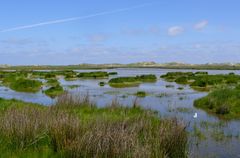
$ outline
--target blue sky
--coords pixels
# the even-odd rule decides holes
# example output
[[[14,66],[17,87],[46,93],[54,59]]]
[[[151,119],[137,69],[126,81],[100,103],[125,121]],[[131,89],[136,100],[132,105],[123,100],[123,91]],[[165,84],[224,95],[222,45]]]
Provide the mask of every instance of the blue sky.
[[[153,61],[161,63],[172,62],[199,63],[240,62],[240,16],[239,12],[240,0],[140,0],[123,0],[119,1],[109,0],[43,0],[39,1],[21,0],[6,0],[0,2],[0,64],[24,65],[31,64],[69,64],[92,63],[126,63],[146,61]]]

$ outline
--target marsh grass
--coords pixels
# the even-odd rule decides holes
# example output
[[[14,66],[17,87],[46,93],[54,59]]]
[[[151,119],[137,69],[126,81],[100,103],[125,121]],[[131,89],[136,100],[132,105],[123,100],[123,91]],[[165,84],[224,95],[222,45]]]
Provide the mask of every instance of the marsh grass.
[[[66,93],[57,98],[57,103],[50,107],[39,108],[41,107],[28,106],[20,108],[16,108],[13,106],[5,111],[0,116],[0,138],[1,142],[0,147],[3,155],[10,156],[4,153],[11,153],[11,156],[16,157],[24,155],[26,153],[32,153],[32,155],[45,152],[50,153],[51,157],[71,157],[75,158],[82,157],[174,157],[186,157],[187,141],[187,134],[185,130],[185,124],[175,119],[161,119],[154,113],[148,110],[144,110],[139,107],[123,107],[118,104],[117,101],[112,103],[111,107],[102,108],[98,108],[92,105],[88,95],[81,97]]]
[[[161,77],[170,82],[175,82],[179,84],[186,84],[190,85],[193,89],[200,91],[208,91],[212,90],[217,87],[222,86],[232,86],[230,85],[236,86],[240,81],[240,75],[236,75],[231,73],[229,74],[221,75],[223,74],[210,75],[206,72],[198,72],[194,73],[190,72],[169,72],[166,74],[161,76]]]
[[[140,85],[142,83],[146,83],[151,82],[149,83],[155,82],[157,81],[157,77],[155,75],[149,74],[151,75],[141,75],[133,77],[119,77],[110,79],[109,82],[108,82],[111,87],[119,88],[130,87],[136,87]]]
[[[42,85],[42,82],[36,80],[26,79],[21,78],[11,82],[9,87],[14,90],[16,91],[23,92],[38,92],[40,89]]]
[[[232,89],[233,88],[226,88],[222,89],[218,89],[210,93],[205,97],[198,99],[194,101],[194,105],[195,107],[203,109],[210,113],[214,114],[221,118],[228,119],[238,119],[240,116],[240,100],[239,102],[240,94],[240,90],[236,88]]]
[[[135,95],[138,97],[142,97],[143,98],[147,96],[147,93],[144,91],[138,91]]]
[[[54,98],[64,93],[64,90],[62,86],[58,84],[56,85],[51,87],[44,91],[44,93],[52,98]]]

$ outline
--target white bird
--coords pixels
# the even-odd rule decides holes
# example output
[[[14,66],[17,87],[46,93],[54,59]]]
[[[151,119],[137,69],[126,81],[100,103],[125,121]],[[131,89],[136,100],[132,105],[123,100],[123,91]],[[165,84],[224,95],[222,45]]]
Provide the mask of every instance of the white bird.
[[[198,114],[196,112],[193,117],[193,118],[197,118]]]

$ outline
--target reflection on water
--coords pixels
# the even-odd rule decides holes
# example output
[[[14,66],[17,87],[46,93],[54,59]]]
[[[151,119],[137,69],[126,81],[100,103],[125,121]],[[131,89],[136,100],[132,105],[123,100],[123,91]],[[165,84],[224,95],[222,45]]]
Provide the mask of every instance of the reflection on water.
[[[111,103],[112,100],[117,98],[120,103],[127,106],[131,106],[136,97],[134,94],[138,91],[145,91],[148,95],[144,98],[138,98],[138,103],[144,107],[159,111],[160,115],[163,117],[176,117],[181,119],[188,124],[189,124],[187,129],[191,132],[189,139],[190,157],[236,157],[240,156],[240,121],[232,121],[224,122],[215,117],[210,115],[203,111],[195,108],[193,105],[193,101],[198,98],[205,96],[207,93],[193,91],[189,86],[179,85],[175,83],[170,83],[160,79],[155,83],[146,83],[142,84],[138,87],[124,88],[119,89],[117,88],[112,88],[107,85],[101,88],[98,84],[101,80],[107,83],[108,79],[96,80],[86,80],[66,81],[62,78],[58,80],[65,89],[70,91],[84,94],[88,93],[96,104],[101,107]],[[0,87],[0,97],[7,98],[7,99],[14,98],[30,102],[38,103],[46,105],[50,105],[54,103],[54,99],[51,99],[41,92],[33,94],[29,93],[22,93],[13,91],[5,87]],[[102,70],[100,71],[118,72],[118,75],[111,77],[124,76],[134,76],[144,74],[154,74],[158,76],[165,74],[168,72],[183,71],[190,71],[194,72],[197,70],[179,70],[157,69],[111,69],[109,70]],[[224,74],[232,72],[240,75],[240,71],[210,70],[203,70],[209,72],[209,74]],[[68,87],[72,85],[78,85],[79,87],[71,89]],[[192,118],[195,112],[199,115],[196,119]],[[90,70],[77,70],[79,72],[85,71],[89,72]],[[167,89],[166,85],[173,85]],[[182,90],[177,89],[183,86]],[[91,70],[92,71],[98,71],[96,70]]]

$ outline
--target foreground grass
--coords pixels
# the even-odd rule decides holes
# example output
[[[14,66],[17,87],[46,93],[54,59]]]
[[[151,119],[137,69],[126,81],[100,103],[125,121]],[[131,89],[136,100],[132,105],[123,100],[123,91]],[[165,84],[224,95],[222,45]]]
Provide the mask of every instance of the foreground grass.
[[[157,114],[152,111],[144,110],[139,107],[123,107],[114,102],[110,105],[104,108],[98,108],[91,103],[88,96],[82,97],[64,94],[57,101],[56,105],[49,107],[44,107],[37,105],[14,100],[8,100],[0,99],[0,105],[2,106],[0,114],[0,145],[1,157],[186,157],[187,141],[187,137],[184,125],[175,119],[160,119]]]
[[[208,96],[199,99],[194,102],[194,105],[195,107],[203,109],[210,113],[214,114],[221,118],[228,119],[239,119],[240,117],[240,89],[238,88],[223,88],[225,89],[221,89],[215,90],[207,95]]]

